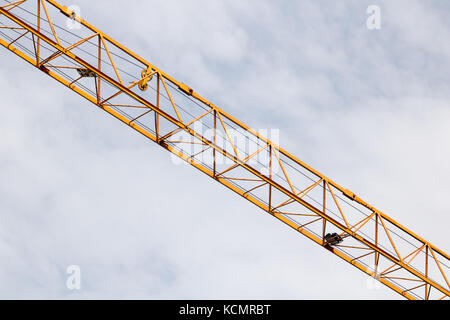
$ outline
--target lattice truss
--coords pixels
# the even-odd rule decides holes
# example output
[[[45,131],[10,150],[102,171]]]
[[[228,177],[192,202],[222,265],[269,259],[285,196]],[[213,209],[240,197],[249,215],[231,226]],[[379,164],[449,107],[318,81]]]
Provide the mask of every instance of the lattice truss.
[[[0,43],[6,48],[151,140],[227,187],[313,241],[408,299],[448,299],[450,295],[449,270],[450,263],[448,255],[364,201],[284,150],[258,132],[251,129],[199,95],[185,84],[179,82],[83,20],[69,9],[51,0],[2,1],[0,3]]]

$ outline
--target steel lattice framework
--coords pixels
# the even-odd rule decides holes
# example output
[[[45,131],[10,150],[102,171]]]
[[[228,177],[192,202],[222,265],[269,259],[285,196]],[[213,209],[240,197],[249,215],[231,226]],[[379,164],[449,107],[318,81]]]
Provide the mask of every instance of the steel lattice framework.
[[[449,270],[450,256],[397,222],[278,146],[260,133],[250,128],[201,96],[189,87],[173,78],[82,19],[73,11],[52,0],[33,0],[5,1],[0,10],[0,44],[26,61],[135,130],[238,194],[308,238],[408,299],[448,299],[450,295]]]

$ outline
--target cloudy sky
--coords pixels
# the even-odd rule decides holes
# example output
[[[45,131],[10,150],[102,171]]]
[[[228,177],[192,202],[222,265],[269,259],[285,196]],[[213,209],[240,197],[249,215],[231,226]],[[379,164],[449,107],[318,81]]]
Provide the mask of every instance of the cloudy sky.
[[[36,70],[5,49],[0,47],[0,280],[0,298],[265,299],[395,299],[402,298],[385,287],[373,288],[366,276],[192,168],[172,163],[170,154]],[[103,1],[73,0],[60,3],[80,6],[82,17],[253,128],[279,128],[281,146],[445,251],[450,251],[448,236],[450,179],[450,104],[450,29],[448,1],[367,1],[355,0],[331,1],[207,0],[133,1],[126,5],[117,0]],[[366,9],[370,4],[381,7],[381,30],[368,30]],[[81,267],[81,290],[68,290],[66,269],[70,264]]]

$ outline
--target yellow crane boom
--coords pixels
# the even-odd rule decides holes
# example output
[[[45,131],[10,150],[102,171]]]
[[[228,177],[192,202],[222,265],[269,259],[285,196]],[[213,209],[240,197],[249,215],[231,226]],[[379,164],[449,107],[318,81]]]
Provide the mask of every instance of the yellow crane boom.
[[[12,1],[4,0],[4,5],[0,6],[0,44],[37,68],[143,135],[230,189],[303,235],[408,299],[448,299],[450,295],[450,256],[343,187],[309,166],[274,143],[204,98],[188,86],[176,80],[79,17],[76,13],[52,0],[26,0]],[[78,27],[67,28],[67,20]]]

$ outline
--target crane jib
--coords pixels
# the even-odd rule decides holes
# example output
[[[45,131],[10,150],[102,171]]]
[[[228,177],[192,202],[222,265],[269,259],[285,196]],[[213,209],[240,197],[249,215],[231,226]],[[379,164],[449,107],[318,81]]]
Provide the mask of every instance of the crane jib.
[[[0,44],[7,49],[135,130],[241,196],[316,243],[408,299],[442,299],[450,297],[450,256],[364,201],[351,191],[344,188],[286,151],[257,131],[252,129],[203,97],[187,85],[178,81],[85,21],[72,10],[52,0],[28,1],[8,1],[0,7]],[[62,17],[79,24],[80,32],[59,26]],[[244,140],[245,144],[255,148],[248,150],[234,142],[236,136]],[[208,128],[208,134],[200,130],[199,123]]]

